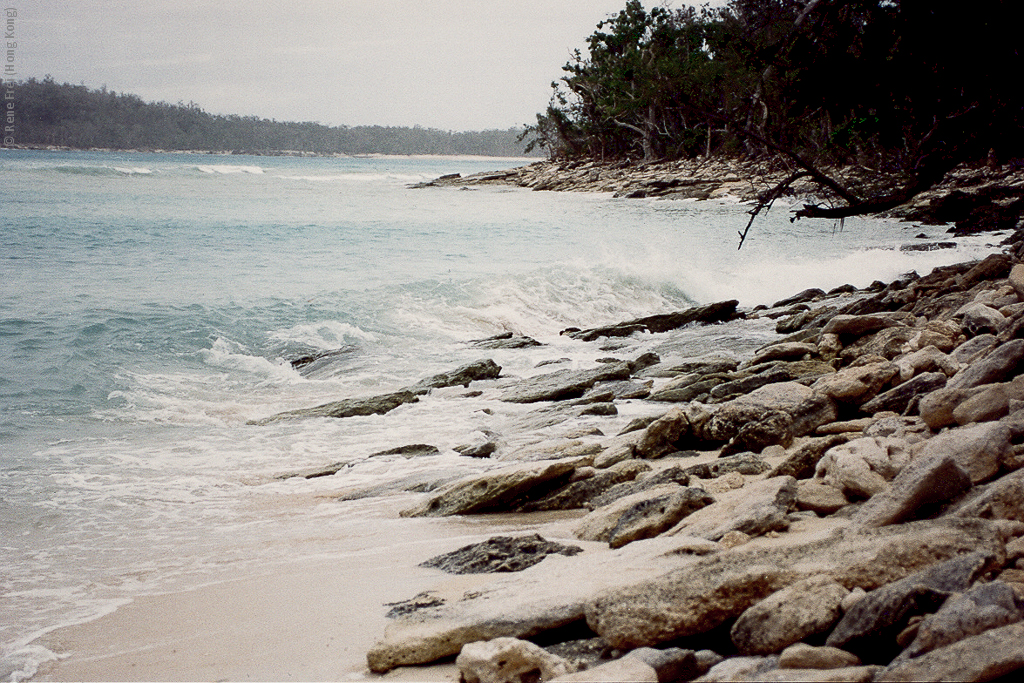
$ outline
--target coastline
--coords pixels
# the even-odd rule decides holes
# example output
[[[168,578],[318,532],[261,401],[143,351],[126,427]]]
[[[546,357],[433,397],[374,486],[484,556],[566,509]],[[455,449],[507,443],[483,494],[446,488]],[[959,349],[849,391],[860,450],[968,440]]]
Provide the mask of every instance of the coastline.
[[[309,589],[313,586],[343,584],[366,570],[363,563],[348,568],[303,561],[275,573],[239,579],[176,594],[145,597],[96,622],[56,632],[42,642],[77,651],[68,659],[41,670],[37,679],[154,679],[231,677],[333,679],[352,673],[353,678],[364,677],[365,651],[373,648],[372,630],[383,631],[384,619],[344,614],[348,618],[318,633],[310,634],[309,614],[322,614],[317,623],[331,623],[332,615],[351,609],[351,604]],[[405,577],[365,591],[360,601],[370,614],[380,616],[379,604],[406,599],[439,582],[454,583],[465,593],[468,589],[460,582],[417,569],[409,558],[398,558],[398,563],[390,568]],[[774,320],[787,320],[827,306],[845,296],[821,292],[755,314]],[[439,667],[392,669],[384,678],[398,680],[458,680],[458,671],[449,661]],[[766,477],[741,473],[724,484],[711,477],[697,485],[725,500],[733,489],[740,492]],[[792,520],[789,532],[748,539],[748,549],[770,548],[777,537],[791,540],[801,532],[814,534],[813,521],[806,516]],[[717,461],[717,452],[699,458],[671,456],[645,458],[657,471]],[[861,300],[908,291],[925,292],[928,286],[941,293],[939,284],[901,283],[881,291],[844,293]],[[565,524],[545,525],[525,521],[514,533],[539,528],[548,538],[572,537]],[[762,459],[774,467],[780,467],[799,447],[792,446],[782,451],[774,449]],[[200,643],[217,659],[227,652],[244,653],[228,666],[203,660]],[[279,648],[273,660],[252,663],[252,652],[267,653],[268,632]],[[579,455],[563,450],[552,453],[574,458],[576,471],[597,467],[597,463],[584,464],[594,453]],[[446,539],[432,537],[423,541],[433,548],[423,558],[451,547]],[[999,292],[1007,288],[1006,277],[988,278],[985,288]],[[340,658],[329,644],[331,637],[348,645]],[[124,632],[128,645],[118,636],[116,651],[107,649],[111,635]],[[167,633],[195,633],[190,639],[175,642]],[[472,579],[473,585],[488,583],[494,576],[485,575]],[[613,347],[610,335],[597,335],[598,343]],[[162,623],[161,634],[137,628]],[[490,531],[480,530],[480,538],[510,527],[500,525]],[[635,547],[656,545],[651,539],[634,541]],[[302,660],[302,669],[276,666]],[[628,355],[628,345],[608,352]],[[657,385],[669,384],[668,377],[654,377]],[[813,352],[804,347],[803,354],[820,353],[820,339]],[[354,623],[361,629],[358,639],[352,637]],[[182,657],[181,645],[188,649],[192,658]],[[657,546],[660,552],[674,546],[667,543]],[[597,470],[613,468],[605,460]],[[337,668],[339,659],[347,663],[341,671]],[[959,269],[955,277],[965,275],[967,269]],[[591,555],[611,555],[609,549]],[[565,405],[562,399],[556,399],[553,406]],[[192,663],[184,673],[183,661]],[[571,513],[573,520],[585,513]],[[616,403],[618,398],[597,403]],[[723,180],[722,184],[746,181]],[[204,628],[196,633],[196,622]],[[606,439],[590,438],[587,443]]]

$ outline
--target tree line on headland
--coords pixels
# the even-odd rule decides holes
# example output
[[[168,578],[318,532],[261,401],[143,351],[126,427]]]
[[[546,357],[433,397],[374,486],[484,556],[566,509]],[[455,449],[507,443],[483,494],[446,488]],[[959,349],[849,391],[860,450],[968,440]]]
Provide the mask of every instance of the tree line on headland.
[[[193,150],[198,151],[268,153],[298,152],[316,154],[409,154],[523,156],[522,128],[461,132],[419,127],[367,126],[331,126],[310,122],[281,122],[253,116],[209,114],[194,103],[149,103],[132,94],[121,94],[102,88],[97,90],[81,85],[60,84],[47,77],[41,80],[30,78],[13,86],[13,100],[17,106],[17,143],[22,146],[51,146],[81,149]]]
[[[556,83],[549,107],[528,130],[531,144],[545,148],[553,158],[648,161],[721,154],[751,158],[779,155],[795,173],[765,196],[768,202],[798,178],[807,178],[821,186],[840,206],[805,206],[802,215],[835,218],[886,210],[935,183],[957,164],[1012,161],[1024,155],[1024,93],[1017,76],[1024,72],[1019,3],[1014,0],[979,0],[970,4],[924,0],[733,0],[723,8],[656,7],[647,12],[639,0],[628,0],[623,10],[600,23],[587,41],[587,52],[576,50]],[[864,195],[823,169],[853,163],[890,178],[885,191]]]

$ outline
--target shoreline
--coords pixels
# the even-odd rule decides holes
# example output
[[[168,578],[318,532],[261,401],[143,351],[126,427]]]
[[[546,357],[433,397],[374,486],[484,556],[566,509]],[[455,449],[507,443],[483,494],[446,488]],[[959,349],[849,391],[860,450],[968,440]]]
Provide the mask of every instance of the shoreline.
[[[366,637],[369,631],[363,617],[349,611],[345,616],[350,620],[337,625],[328,633],[310,634],[308,613],[323,614],[321,621],[331,621],[332,615],[345,612],[352,606],[331,596],[327,599],[309,586],[350,582],[353,576],[365,571],[365,564],[357,562],[346,570],[303,560],[274,573],[240,578],[179,593],[143,597],[109,616],[82,626],[62,629],[44,638],[42,642],[77,650],[83,643],[91,643],[92,651],[76,653],[64,661],[40,669],[37,680],[90,679],[171,679],[180,676],[187,679],[233,677],[284,678],[294,676],[294,668],[263,668],[253,673],[251,652],[265,652],[270,631],[281,655],[272,662],[259,662],[265,666],[305,660],[298,676],[302,678],[337,679],[340,674],[364,677],[365,652],[354,652],[360,648],[377,653],[402,641],[401,630],[409,626],[406,620],[391,621],[391,633],[376,643]],[[945,292],[970,292],[973,297],[993,292],[1000,294],[987,300],[994,304],[997,298],[1024,297],[1014,293],[1002,269],[968,279],[969,268],[953,266],[945,269],[946,278],[923,277],[890,284],[880,290],[838,293],[804,292],[765,310],[744,312],[745,316],[776,319],[780,328],[785,323],[790,330],[784,333],[779,329],[781,341],[766,345],[778,357],[761,359],[761,365],[778,362],[793,363],[805,362],[804,356],[823,358],[834,352],[833,361],[840,359],[839,353],[855,346],[845,337],[836,349],[837,340],[825,339],[821,323],[823,316],[835,317],[836,311],[822,313],[823,309],[835,305],[845,307],[857,301],[874,300],[886,310],[879,313],[843,313],[860,317],[891,313],[882,329],[864,333],[863,337],[875,336],[887,330],[910,328],[918,334],[918,344],[924,331],[935,332],[922,322],[895,315],[905,306],[929,305],[943,296]],[[567,575],[554,572],[559,568],[572,573],[586,568],[587,573],[616,573],[616,590],[631,585],[645,585],[657,577],[646,574],[629,574],[637,563],[655,565],[661,573],[670,573],[672,562],[690,566],[679,557],[727,556],[734,551],[740,556],[744,552],[772,552],[778,545],[798,543],[800,537],[822,538],[822,527],[847,528],[855,514],[867,507],[866,500],[850,493],[839,511],[826,514],[815,513],[814,520],[799,506],[799,489],[787,506],[794,506],[786,512],[789,529],[771,529],[762,533],[738,532],[748,537],[733,536],[712,540],[705,538],[703,544],[680,540],[672,533],[639,538],[625,545],[626,553],[610,549],[588,554],[591,564],[582,564],[575,570],[569,569],[572,558],[561,560],[553,558],[522,574],[494,575],[485,574],[471,580],[475,587],[495,583],[493,596],[499,600],[511,587],[528,585],[531,578],[554,575],[564,582]],[[638,461],[650,466],[657,472],[718,462],[720,450],[703,451],[700,457],[668,453],[640,452],[640,437],[655,436],[650,423],[624,439],[610,436],[590,434],[580,438],[551,439],[558,448],[544,452],[547,456],[569,461],[577,481],[586,481],[620,466],[621,462]],[[888,414],[873,421],[850,425],[851,419],[826,421],[812,432],[799,436],[788,446],[775,443],[761,448],[760,459],[775,469],[754,474],[742,471],[715,476],[690,476],[687,489],[701,489],[716,497],[718,503],[726,503],[756,491],[761,482],[774,478],[767,475],[786,464],[811,442],[827,437],[816,429],[838,425],[841,434],[865,435],[883,419],[894,418]],[[398,583],[400,587],[379,585],[359,596],[367,611],[382,604],[405,600],[439,583],[456,586],[456,595],[470,596],[479,593],[486,599],[489,588],[475,588],[468,590],[462,580],[428,574],[414,567],[408,558],[403,558],[392,568],[405,576]],[[998,525],[968,538],[976,546],[992,550],[995,556],[985,569],[993,576],[1007,575],[1006,582],[1024,585],[1022,581],[1013,581],[1016,557],[1007,554],[1006,546],[1021,535],[1022,529],[1008,524]],[[673,330],[655,331],[652,327],[654,320],[627,321],[620,330],[586,331],[613,355],[630,357],[630,336],[636,333],[674,334]],[[385,680],[428,680],[457,680],[459,671],[450,662],[451,652],[439,668],[428,664],[426,669],[402,665],[383,675]],[[596,405],[605,411],[606,406],[630,399],[612,394],[585,399],[571,397],[549,398],[550,411],[542,407],[538,413],[556,414],[567,409],[571,417]],[[871,353],[858,351],[855,356],[838,363],[841,369],[888,364],[896,365],[904,352],[888,347],[875,354],[882,358],[871,358]],[[1021,315],[1020,302],[1004,301],[995,310],[1004,316],[1003,329],[990,331],[1006,335],[994,349],[1016,339],[1016,322]],[[600,589],[590,584],[582,601],[586,621],[597,632],[599,604],[598,597],[610,590],[608,585]],[[433,627],[444,624],[446,620],[459,618],[449,599],[449,607],[413,609],[415,619],[423,618]],[[689,386],[678,381],[685,375],[695,372],[662,367],[672,375],[643,374],[643,381],[652,380],[656,388],[663,390],[674,382],[673,389],[683,391]],[[350,646],[343,659],[351,664],[359,660],[363,665],[340,672],[329,667],[337,665],[336,655],[325,642],[332,637],[337,641],[349,638]],[[695,394],[693,399],[657,402],[645,399],[652,412],[662,413],[662,417],[673,412],[672,403],[685,409],[703,402],[702,394]],[[519,530],[539,528],[550,538],[571,539],[565,524],[546,525],[523,521]],[[967,324],[951,313],[953,307],[950,303],[942,311],[921,311],[916,317],[930,322],[955,320],[959,327]],[[1012,477],[1016,464],[1008,454],[999,467],[999,479],[981,479],[974,488],[975,494],[989,483]],[[472,387],[481,386],[495,398],[515,384],[530,381],[507,379],[494,385],[483,382]],[[793,377],[794,382],[809,387],[822,378],[801,365],[805,374]],[[434,554],[451,547],[445,539],[432,536],[424,540]],[[1011,266],[1019,262],[1022,251],[1018,241],[1002,265]],[[237,659],[227,667],[204,658],[206,654],[222,660],[227,652],[237,653]],[[713,372],[704,367],[699,381],[710,381],[709,376],[743,372],[741,368]],[[937,361],[933,358],[930,365],[924,363],[911,369],[912,374],[929,374]],[[168,632],[193,633],[189,640],[179,641],[167,637]],[[987,534],[1001,534],[1003,550],[999,552],[999,542],[988,546]],[[988,332],[967,332],[965,327],[960,333],[965,337],[959,345]],[[629,366],[629,376],[639,379],[646,368]],[[605,657],[589,665],[610,665],[622,658]],[[357,641],[350,637],[355,622],[363,629]],[[473,520],[474,524],[485,521],[469,513],[454,520]],[[375,638],[383,633],[386,620],[374,618],[373,623],[380,629]],[[918,422],[903,424],[905,435],[920,426]],[[125,634],[115,639],[116,650],[110,650],[110,634]],[[513,622],[522,606],[513,606],[509,619]],[[139,628],[163,624],[160,633]],[[958,339],[950,341],[949,356],[957,349]],[[630,456],[613,463],[615,451]],[[208,646],[213,643],[210,653],[199,652],[199,645]],[[650,644],[657,647],[676,642],[662,640]],[[798,481],[815,481],[818,477],[793,477]],[[191,650],[184,656],[178,646],[183,643]],[[771,656],[762,658],[761,665],[772,665]],[[894,376],[881,383],[887,387],[895,383]],[[790,383],[773,374],[775,384]],[[205,630],[195,635],[195,623],[201,624]],[[576,508],[573,518],[584,515],[586,511]],[[681,443],[676,435],[668,441],[675,446]],[[894,477],[886,482],[890,490],[896,485]],[[204,616],[194,617],[196,613],[217,616],[209,621]],[[633,648],[617,647],[619,656]],[[269,604],[259,605],[268,595],[273,597]],[[183,661],[190,661],[190,668],[183,673]],[[477,596],[465,599],[470,604],[481,599]],[[882,393],[880,388],[868,388],[868,392]],[[740,381],[746,378],[734,377],[726,381]],[[942,425],[954,430],[966,427]],[[601,382],[618,380],[599,380],[593,383],[600,386]],[[777,371],[780,366],[771,365],[770,370]],[[480,532],[481,538],[494,532]],[[571,623],[578,625],[578,614]],[[727,654],[727,661],[738,658]],[[635,472],[634,477],[639,480],[641,472]],[[225,605],[233,605],[233,609],[223,609]],[[418,497],[432,499],[431,494]],[[632,358],[627,364],[640,361]],[[519,632],[525,637],[528,629]],[[937,336],[933,341],[943,343]],[[665,358],[663,365],[673,359]],[[461,390],[451,387],[453,393]],[[131,641],[137,635],[141,640]],[[126,648],[124,642],[133,643]]]

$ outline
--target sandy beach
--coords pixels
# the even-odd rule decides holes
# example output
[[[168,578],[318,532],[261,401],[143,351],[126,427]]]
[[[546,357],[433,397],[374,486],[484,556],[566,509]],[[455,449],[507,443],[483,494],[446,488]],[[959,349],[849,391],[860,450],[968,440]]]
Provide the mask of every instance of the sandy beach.
[[[457,681],[458,672],[453,663],[397,669],[384,676],[372,675],[366,667],[366,652],[385,630],[387,603],[407,599],[442,582],[462,591],[493,578],[490,574],[449,577],[438,570],[416,567],[421,560],[497,534],[538,531],[555,538],[576,512],[542,515],[490,515],[474,518],[406,521],[388,546],[346,554],[332,554],[328,547],[323,557],[269,567],[265,571],[178,592],[140,597],[103,618],[58,630],[37,641],[60,658],[43,665],[33,680],[125,681],[154,680],[334,680]]]

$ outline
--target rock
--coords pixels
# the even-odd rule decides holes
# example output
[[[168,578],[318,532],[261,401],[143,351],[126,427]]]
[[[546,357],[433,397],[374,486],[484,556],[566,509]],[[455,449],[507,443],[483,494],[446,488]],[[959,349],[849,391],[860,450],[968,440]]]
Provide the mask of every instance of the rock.
[[[700,376],[690,375],[672,382],[650,394],[649,399],[653,401],[683,403],[701,399],[706,396],[719,385],[725,382],[725,378],[721,376]]]
[[[469,344],[477,348],[488,349],[515,349],[542,346],[542,344],[534,339],[526,336],[517,336],[510,332],[508,332],[484,339],[470,341]]]
[[[905,440],[891,438],[864,437],[834,447],[825,453],[817,465],[815,477],[849,495],[868,498],[887,489],[889,481],[895,477],[910,459],[910,452]]]
[[[315,407],[282,412],[266,418],[247,422],[248,425],[264,426],[283,420],[312,417],[323,417],[340,418],[381,414],[385,414],[404,404],[418,402],[418,396],[413,391],[402,391],[363,399],[349,399],[323,404]]]
[[[678,450],[677,444],[690,433],[690,424],[683,409],[674,409],[655,421],[645,429],[636,447],[636,454],[643,458],[658,458]]]
[[[701,683],[711,683],[739,681],[750,681],[759,680],[761,675],[772,672],[778,668],[778,657],[764,657],[758,656],[744,657],[730,657],[715,665],[703,676],[697,680]]]
[[[988,583],[978,583],[965,593],[952,595],[935,614],[927,616],[918,628],[916,637],[899,657],[904,659],[917,657],[925,653],[954,643],[987,630],[1021,621],[1022,613],[1013,589],[1007,584],[999,581]]]
[[[483,458],[489,458],[497,449],[497,443],[493,441],[485,441],[474,444],[469,444],[456,447],[453,449],[461,455],[466,457]]]
[[[602,444],[605,449],[594,457],[594,466],[598,468],[607,468],[626,460],[634,459],[636,455],[636,446],[642,436],[643,432],[631,432],[606,440]]]
[[[1017,263],[1012,267],[1008,277],[1009,279],[1009,283],[1020,298],[1024,300],[1024,264]]]
[[[899,371],[899,378],[901,382],[907,382],[917,375],[922,372],[940,372],[949,377],[953,376],[959,369],[959,363],[951,356],[943,352],[933,344],[898,358],[895,363]]]
[[[521,505],[517,512],[532,512],[552,510],[564,510],[588,507],[592,501],[606,494],[609,489],[618,484],[632,482],[638,475],[651,470],[650,465],[640,460],[624,460],[606,469],[596,471],[591,477],[569,483],[564,487],[540,499]]]
[[[1024,521],[1024,470],[1018,470],[988,484],[976,488],[967,496],[949,510],[948,514],[959,517],[975,517],[987,519],[1002,519]]]
[[[834,372],[833,368],[828,364],[818,361],[803,361],[794,363],[776,363],[755,374],[723,382],[712,388],[709,394],[712,401],[720,402],[749,393],[763,386],[779,382],[792,381],[808,376],[818,376]]]
[[[624,681],[648,681],[652,683],[691,680],[706,671],[708,667],[702,667],[694,651],[677,648],[663,649],[639,648],[628,653],[621,658],[590,669],[554,679],[554,681],[567,682],[571,681],[620,683]]]
[[[711,462],[698,464],[686,468],[682,471],[687,475],[701,479],[715,479],[733,473],[745,475],[755,475],[764,473],[771,469],[769,464],[762,458],[752,453],[741,453],[734,455],[720,458]]]
[[[458,654],[465,643],[502,637],[528,638],[556,629],[581,626],[587,601],[603,591],[631,585],[695,561],[702,556],[717,551],[715,544],[692,538],[679,539],[659,537],[601,553],[584,553],[570,557],[551,555],[544,561],[521,572],[492,575],[488,583],[477,583],[469,594],[457,584],[450,587],[451,599],[413,612],[389,622],[383,638],[367,652],[367,664],[372,672],[381,673],[398,666],[422,664]]]
[[[607,505],[621,498],[665,484],[674,483],[684,487],[688,485],[692,476],[679,466],[674,466],[656,471],[644,472],[631,481],[615,484],[587,502],[587,507],[594,509]]]
[[[798,482],[796,498],[796,509],[812,511],[820,515],[831,515],[850,503],[841,490],[815,479],[806,479]]]
[[[531,499],[539,498],[564,485],[577,467],[586,462],[578,457],[554,461],[524,463],[487,472],[460,480],[446,487],[421,505],[401,512],[402,517],[444,516],[509,510]]]
[[[679,328],[695,322],[706,324],[731,320],[735,315],[739,301],[733,300],[693,308],[674,313],[656,315],[637,319],[609,326],[595,328],[567,333],[570,337],[584,341],[593,341],[601,337],[613,337],[628,336],[637,332],[660,333]]]
[[[769,412],[780,412],[788,414],[793,420],[792,434],[797,437],[809,433],[822,424],[834,421],[837,415],[835,406],[829,398],[814,394],[807,386],[792,382],[781,382],[765,386],[727,403],[720,404],[698,433],[704,440],[724,442],[735,436],[746,423],[759,419]]]
[[[899,660],[877,674],[875,681],[884,682],[907,681],[979,681],[998,680],[1024,667],[1024,623],[1020,622],[999,628],[992,629],[909,660]]]
[[[409,388],[409,390],[419,394],[425,393],[431,389],[462,385],[467,387],[472,381],[494,379],[500,376],[501,367],[495,364],[493,360],[487,359],[464,365],[452,371],[438,374],[430,378],[421,381]]]
[[[840,314],[832,317],[822,330],[822,334],[835,334],[841,337],[858,338],[887,328],[904,325],[906,317],[890,313],[875,313],[877,314],[857,315]]]
[[[716,501],[708,492],[695,488],[685,488],[681,490],[655,498],[648,498],[632,506],[620,515],[616,524],[610,533],[608,540],[610,547],[618,548],[636,540],[654,537],[668,529],[690,514]]]
[[[679,514],[675,521],[690,513],[713,502],[713,498],[701,489],[683,487],[674,483],[666,483],[631,495],[625,496],[597,509],[580,519],[575,528],[575,536],[581,540],[609,542],[618,528],[624,536],[629,533],[627,524],[620,529],[620,523],[631,518],[638,531],[648,524],[645,520],[649,515],[654,518],[649,523],[656,526],[659,519],[666,515]],[[667,524],[651,536],[672,526]],[[629,541],[625,541],[614,547],[619,547]]]
[[[528,403],[544,401],[555,401],[581,397],[584,393],[598,382],[628,379],[631,373],[630,363],[621,361],[588,370],[577,371],[568,369],[523,380],[517,385],[505,391],[501,397],[502,401],[517,403]]]
[[[965,591],[994,561],[994,556],[987,552],[972,552],[934,565],[870,592],[847,612],[826,639],[826,645],[851,651],[865,661],[884,664],[889,662],[900,652],[894,638],[906,625],[912,615],[935,611],[951,593]]]
[[[738,431],[721,450],[721,457],[725,457],[742,452],[760,452],[769,446],[778,445],[784,448],[789,447],[793,441],[793,420],[791,416],[783,412],[768,412],[758,419],[742,425]]]
[[[981,422],[1000,419],[1008,414],[1010,402],[1024,400],[1024,377],[1018,376],[1009,382],[987,385],[978,392],[968,397],[953,410],[953,418],[959,425],[964,425],[974,422]]]
[[[1006,254],[991,254],[969,270],[957,278],[958,285],[965,289],[969,289],[979,282],[986,280],[991,280],[1005,277],[1010,273],[1012,262]]]
[[[829,572],[843,587],[873,589],[960,554],[979,550],[997,554],[1003,551],[1001,537],[995,524],[983,521],[966,524],[943,518],[867,531],[850,531],[777,546],[751,547],[752,544],[697,559],[667,573],[624,587],[605,591],[588,602],[586,612],[588,626],[616,648],[648,646],[711,631],[773,593],[806,577]]]
[[[799,303],[804,303],[827,295],[824,291],[818,288],[808,288],[790,297],[781,300],[774,303],[770,308],[778,308],[793,305]]]
[[[945,388],[933,392],[921,398],[920,407],[921,416],[932,430],[954,423],[953,411],[962,401],[971,395],[971,390],[982,385],[1009,380],[1018,374],[1018,366],[1024,358],[1024,339],[1014,339],[994,347],[986,356],[975,360],[959,371],[949,382]]]
[[[798,479],[806,479],[814,476],[816,466],[825,452],[834,447],[850,441],[857,436],[844,433],[809,439],[793,452],[786,460],[771,471],[769,477],[788,475]]]
[[[779,669],[834,669],[858,666],[862,662],[856,655],[837,648],[823,646],[817,647],[801,643],[794,643],[781,652],[779,659]]]
[[[440,450],[435,446],[424,444],[411,444],[373,453],[369,457],[400,455],[408,459],[416,457],[439,454]]]
[[[920,515],[921,511],[953,499],[969,489],[971,485],[970,476],[962,470],[953,456],[942,452],[935,452],[926,457],[916,456],[893,481],[887,490],[874,496],[856,511],[853,518],[855,523],[866,528],[883,526],[904,521]]]
[[[942,388],[947,384],[947,376],[941,372],[930,372],[921,374],[883,393],[879,394],[861,406],[861,412],[872,414],[884,411],[891,411],[901,414],[905,413],[913,402],[920,397]]]
[[[817,344],[797,342],[780,342],[766,347],[756,352],[753,358],[743,365],[747,367],[751,367],[775,360],[800,360],[817,353]]]
[[[528,536],[512,537],[503,536],[491,538],[484,542],[468,545],[454,551],[437,556],[420,564],[421,567],[434,568],[453,574],[462,574],[508,572],[518,572],[537,564],[550,554],[557,554],[570,556],[582,552],[582,548],[547,541],[537,533]]]
[[[816,669],[777,669],[764,672],[746,680],[761,682],[801,683],[869,683],[873,681],[876,673],[883,667],[870,665],[866,666],[846,667],[826,670]]]
[[[599,382],[581,397],[585,400],[593,393],[602,392],[611,392],[611,397],[615,400],[638,399],[646,398],[650,395],[653,380],[648,380],[643,382],[639,382],[630,380],[617,380],[619,381]]]
[[[951,456],[961,469],[969,475],[972,483],[977,483],[991,479],[999,470],[1001,465],[1013,458],[1013,449],[1010,429],[1005,425],[997,422],[972,425],[951,429],[913,447],[914,457],[923,459],[938,454],[945,454]]]
[[[974,359],[982,356],[995,347],[998,341],[994,335],[979,335],[956,347],[950,354],[953,359],[958,363],[962,365],[970,362]]]
[[[849,367],[819,379],[811,385],[811,389],[830,398],[838,403],[859,405],[875,397],[877,393],[897,375],[898,369],[894,364],[885,362],[856,367]]]
[[[814,635],[831,629],[841,617],[840,603],[849,591],[827,575],[820,575],[798,581],[776,592],[745,610],[734,623],[730,633],[733,642],[742,655],[772,654]]]
[[[1008,320],[1000,312],[982,303],[974,303],[966,306],[957,313],[963,316],[963,328],[969,337],[973,337],[982,334],[998,334],[1005,326]]]
[[[796,480],[791,477],[777,477],[748,484],[738,495],[727,498],[723,496],[715,503],[695,512],[667,532],[673,535],[693,536],[716,541],[730,531],[737,530],[754,537],[789,527],[788,515],[795,505]]]
[[[572,672],[573,668],[569,662],[548,652],[531,642],[508,637],[502,637],[487,641],[474,642],[465,644],[455,661],[463,683],[529,683],[540,680],[548,680]]]

